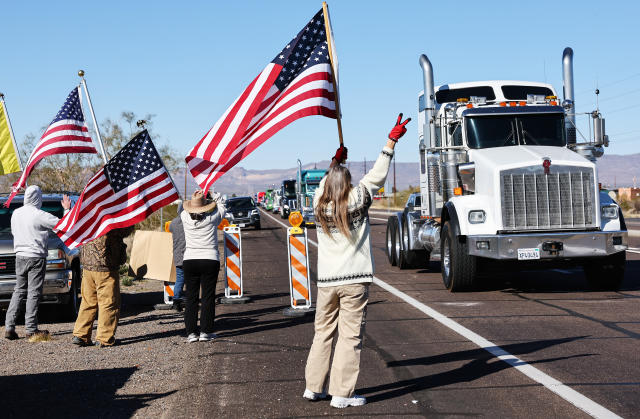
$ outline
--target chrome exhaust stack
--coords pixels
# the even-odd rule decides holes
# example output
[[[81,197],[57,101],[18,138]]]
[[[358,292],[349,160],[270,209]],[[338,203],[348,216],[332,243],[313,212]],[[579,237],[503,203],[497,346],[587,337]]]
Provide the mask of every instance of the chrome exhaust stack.
[[[434,159],[430,150],[436,147],[436,136],[434,120],[435,102],[435,95],[434,78],[432,64],[425,54],[420,54],[419,63],[423,72],[424,97],[425,109],[425,116],[423,130],[424,139],[423,139],[425,147],[420,147],[420,152],[423,153],[420,160],[426,161],[426,170],[429,175],[428,190],[428,202],[427,215],[433,217],[437,217],[436,202],[436,182],[433,181],[431,174],[439,168],[432,166],[438,159]]]
[[[576,143],[576,132],[575,101],[574,86],[573,63],[573,51],[571,47],[566,47],[563,52],[563,57],[562,61],[563,65],[563,100],[562,104],[565,109],[566,113],[565,127],[567,135],[567,142],[570,147],[573,147]]]

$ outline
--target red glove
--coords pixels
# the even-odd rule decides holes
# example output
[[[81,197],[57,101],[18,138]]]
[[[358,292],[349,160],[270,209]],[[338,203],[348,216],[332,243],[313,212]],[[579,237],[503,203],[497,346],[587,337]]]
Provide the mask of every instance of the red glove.
[[[334,155],[333,159],[335,159],[337,163],[341,164],[345,162],[347,159],[348,150],[345,146],[340,146],[336,151],[335,155]]]
[[[412,118],[406,118],[408,119],[401,123],[403,114],[401,112],[398,116],[396,124],[389,134],[388,138],[396,142],[408,131],[405,126]]]

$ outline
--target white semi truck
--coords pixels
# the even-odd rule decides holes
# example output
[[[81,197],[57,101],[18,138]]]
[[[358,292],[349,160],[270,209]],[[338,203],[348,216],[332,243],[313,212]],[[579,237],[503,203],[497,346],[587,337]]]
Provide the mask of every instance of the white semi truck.
[[[559,102],[554,88],[546,83],[503,80],[447,84],[434,87],[432,66],[428,58],[422,54],[419,61],[423,72],[424,89],[419,96],[419,123],[420,193],[411,197],[403,211],[388,217],[386,236],[386,251],[390,263],[404,269],[440,257],[443,283],[451,291],[469,290],[478,286],[478,276],[499,267],[521,270],[554,268],[569,265],[581,265],[590,284],[598,289],[617,289],[624,278],[627,232],[620,207],[599,187],[595,162],[608,144],[603,117],[598,110],[589,113],[590,133],[586,138],[577,130],[573,83],[573,51],[567,47],[563,53],[563,102]]]

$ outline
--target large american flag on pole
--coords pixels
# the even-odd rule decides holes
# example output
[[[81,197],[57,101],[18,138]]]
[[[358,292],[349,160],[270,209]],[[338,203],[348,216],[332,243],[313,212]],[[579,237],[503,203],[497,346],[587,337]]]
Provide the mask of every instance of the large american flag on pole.
[[[141,221],[157,210],[179,199],[179,195],[146,129],[137,135],[114,156],[88,183],[77,202],[70,211],[59,222],[53,229],[67,247],[71,249],[100,237],[113,229],[128,227]]]
[[[332,67],[329,55],[324,14],[321,9],[298,34],[294,39],[289,42],[251,83],[185,158],[191,173],[200,187],[206,191],[215,181],[279,130],[299,118],[312,115],[321,115],[336,119],[336,97],[333,86],[332,75]]]
[[[86,125],[80,102],[79,86],[71,91],[60,110],[42,136],[30,156],[23,172],[18,180],[12,187],[12,191],[4,206],[9,207],[10,202],[20,189],[24,187],[27,179],[33,169],[43,158],[56,154],[79,153],[97,153]]]

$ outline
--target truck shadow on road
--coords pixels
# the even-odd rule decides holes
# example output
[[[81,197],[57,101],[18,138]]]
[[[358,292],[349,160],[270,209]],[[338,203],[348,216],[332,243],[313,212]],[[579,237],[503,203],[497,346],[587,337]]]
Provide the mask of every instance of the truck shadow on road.
[[[473,349],[425,357],[387,362],[387,366],[391,368],[410,367],[397,370],[395,375],[400,379],[394,382],[358,389],[359,394],[364,394],[369,402],[378,402],[402,396],[408,394],[460,383],[468,383],[512,367],[508,363],[499,360],[493,355],[483,349]],[[530,353],[582,339],[588,336],[579,336],[567,338],[534,341],[500,346],[506,351],[516,356]],[[470,360],[458,368],[437,374],[413,377],[416,367],[464,361]],[[557,357],[528,361],[529,364],[537,364],[596,355],[587,353],[561,357]]]
[[[0,377],[0,393],[3,399],[2,417],[130,417],[139,409],[147,405],[153,400],[165,397],[175,392],[120,395],[116,393],[129,379],[137,369],[136,367],[119,368],[18,375]]]

